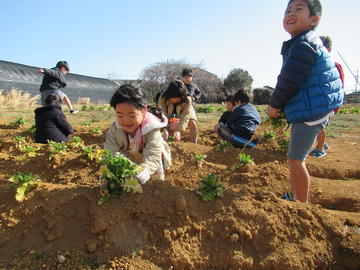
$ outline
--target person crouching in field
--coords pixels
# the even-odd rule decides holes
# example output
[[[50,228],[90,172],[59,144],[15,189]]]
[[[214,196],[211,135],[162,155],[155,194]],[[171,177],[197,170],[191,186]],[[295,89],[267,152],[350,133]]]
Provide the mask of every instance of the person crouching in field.
[[[288,156],[290,171],[291,193],[286,193],[282,198],[288,200],[298,200],[305,203],[309,202],[310,176],[305,164],[306,157],[314,142],[319,131],[325,127],[334,109],[339,108],[343,102],[344,94],[342,90],[342,85],[339,73],[334,62],[320,39],[314,31],[319,23],[322,13],[322,7],[319,0],[290,0],[285,11],[283,22],[283,27],[290,34],[291,39],[283,43],[281,53],[283,57],[283,63],[277,83],[268,108],[268,116],[274,118],[278,117],[278,113],[282,108],[288,121],[292,125]]]
[[[226,124],[227,121],[235,106],[236,106],[235,99],[233,95],[228,95],[225,101],[226,103],[226,110],[221,116],[218,122],[214,127],[215,130],[217,130],[218,126],[221,124]]]
[[[233,110],[228,117],[226,123],[219,123],[217,127],[217,132],[220,137],[227,141],[235,147],[243,147],[246,145],[250,145],[249,141],[253,136],[255,132],[261,121],[260,116],[254,105],[250,104],[250,97],[244,89],[241,89],[234,94],[235,106]],[[256,145],[256,139],[254,139],[251,145]]]
[[[179,116],[179,122],[169,125],[170,135],[174,136],[175,141],[179,141],[183,132],[185,132],[187,126],[189,126],[190,132],[190,141],[193,143],[197,143],[198,135],[197,119],[196,115],[195,110],[192,104],[192,98],[185,85],[181,80],[176,80],[171,82],[166,90],[162,92],[160,97],[158,101],[158,106],[162,111],[168,118],[172,117],[174,114]]]
[[[75,132],[71,126],[67,121],[66,117],[62,110],[61,105],[61,98],[56,94],[49,94],[46,98],[44,102],[45,106],[35,109],[35,126],[36,124],[35,141],[37,143],[41,143],[46,144],[48,140],[59,142],[68,142],[68,136]]]
[[[136,176],[141,184],[145,184],[150,178],[155,173],[158,179],[164,180],[164,170],[168,169],[171,165],[171,158],[170,149],[168,145],[164,140],[161,133],[161,129],[167,126],[167,118],[161,113],[161,120],[147,110],[147,104],[142,92],[138,89],[130,85],[123,85],[114,93],[109,104],[115,109],[116,115],[116,119],[110,127],[107,133],[104,148],[108,150],[113,154],[120,152],[142,167],[144,169]]]

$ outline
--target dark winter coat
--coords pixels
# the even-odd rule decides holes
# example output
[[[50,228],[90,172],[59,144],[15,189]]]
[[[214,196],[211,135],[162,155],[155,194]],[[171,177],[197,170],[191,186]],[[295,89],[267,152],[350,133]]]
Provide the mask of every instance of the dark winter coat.
[[[50,105],[48,106],[42,107],[35,109],[35,122],[36,126],[35,141],[37,143],[47,143],[47,140],[51,140],[57,142],[68,142],[68,135],[73,133],[74,131],[70,124],[67,121],[65,115],[62,110],[60,105]]]
[[[251,104],[247,103],[236,107],[229,116],[226,125],[234,135],[241,137],[245,139],[250,139],[261,122],[259,114],[255,107]]]
[[[226,123],[229,117],[232,112],[233,111],[225,111],[221,116],[218,122],[219,123],[227,124]]]
[[[306,31],[287,41],[283,45],[281,54],[283,55],[283,65],[277,83],[275,91],[270,100],[270,106],[278,109],[283,108],[287,119],[290,123],[315,121],[325,116],[335,109],[342,105],[344,94],[342,90],[342,85],[339,74],[334,62],[318,36],[312,31]]]
[[[193,103],[197,102],[200,99],[201,95],[201,91],[197,85],[193,83],[188,83],[190,84],[185,84],[189,93],[190,93],[191,97],[195,98],[194,99]]]
[[[66,81],[65,76],[61,71],[61,70],[57,68],[54,68],[50,69],[43,69],[44,71],[44,75],[41,86],[40,87],[40,92],[50,90],[59,90],[63,88],[67,85]]]

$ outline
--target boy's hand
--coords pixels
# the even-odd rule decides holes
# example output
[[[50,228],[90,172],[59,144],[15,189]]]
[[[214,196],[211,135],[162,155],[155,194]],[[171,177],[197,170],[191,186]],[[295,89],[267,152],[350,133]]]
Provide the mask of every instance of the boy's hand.
[[[278,117],[278,113],[280,110],[281,109],[277,109],[270,106],[268,106],[268,110],[267,112],[269,117],[273,118],[277,118]]]
[[[169,135],[169,133],[167,129],[165,127],[164,130],[161,132],[163,132],[162,135],[164,140],[166,141],[168,139]]]
[[[37,72],[39,74],[43,74],[44,72],[44,70],[42,69],[38,69]]]
[[[178,131],[174,133],[173,136],[175,141],[180,141],[181,136],[179,131]]]

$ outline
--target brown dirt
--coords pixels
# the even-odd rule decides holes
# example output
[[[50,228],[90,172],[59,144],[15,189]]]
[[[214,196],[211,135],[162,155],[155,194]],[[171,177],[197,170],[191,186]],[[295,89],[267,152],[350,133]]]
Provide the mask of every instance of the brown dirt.
[[[219,140],[214,132],[203,128],[199,145],[194,145],[185,141],[171,145],[175,165],[166,174],[167,181],[152,181],[144,184],[144,194],[126,194],[119,198],[113,198],[101,206],[96,205],[99,198],[99,165],[83,156],[78,149],[70,149],[63,158],[49,161],[49,153],[46,146],[42,146],[38,156],[21,161],[12,138],[17,135],[26,136],[30,141],[31,135],[24,129],[13,129],[6,125],[7,121],[0,119],[0,179],[6,179],[18,172],[30,172],[40,175],[41,181],[37,189],[28,194],[25,201],[20,203],[15,200],[15,191],[7,189],[5,180],[0,183],[0,269],[285,269],[360,269],[360,170],[358,160],[360,145],[358,133],[349,140],[329,139],[331,148],[328,155],[321,159],[308,158],[308,167],[312,176],[311,204],[284,201],[278,198],[288,189],[289,173],[285,156],[274,141],[264,141],[256,149],[244,151],[253,156],[257,167],[246,173],[230,170],[240,149],[232,149],[227,152],[218,152],[215,148]],[[200,179],[209,173],[217,174],[226,189],[224,197],[213,202],[203,202],[193,190],[198,187]],[[76,126],[78,136],[84,139],[87,145],[101,146],[105,139],[105,135],[95,135],[87,128]],[[193,155],[202,153],[207,156],[201,168],[193,162]],[[59,254],[66,259],[62,264],[58,260]],[[97,123],[106,131],[107,123]]]

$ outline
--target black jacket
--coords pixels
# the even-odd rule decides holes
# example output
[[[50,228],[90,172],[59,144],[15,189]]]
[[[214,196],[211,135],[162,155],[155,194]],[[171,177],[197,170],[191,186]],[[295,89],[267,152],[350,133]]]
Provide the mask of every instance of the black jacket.
[[[35,109],[35,122],[36,126],[35,141],[37,143],[47,143],[47,140],[51,140],[57,142],[68,142],[68,135],[74,133],[73,129],[66,119],[65,115],[62,111],[60,105],[51,105],[49,106],[42,107]]]
[[[253,134],[257,128],[261,121],[260,116],[255,107],[251,104],[242,104],[234,109],[232,113],[229,116],[226,125],[231,131],[234,135],[239,136],[246,139],[250,139]]]
[[[221,123],[226,124],[229,117],[232,112],[233,111],[225,111],[220,118],[218,122]]]
[[[44,71],[44,75],[41,86],[40,87],[40,92],[50,90],[59,90],[65,87],[67,84],[65,80],[65,75],[57,68],[54,68],[50,69],[43,69]]]
[[[188,83],[190,84],[186,84],[187,89],[191,96],[192,98],[193,96],[195,100],[193,101],[195,102],[199,101],[199,100],[201,96],[201,92],[197,85],[193,83]]]

